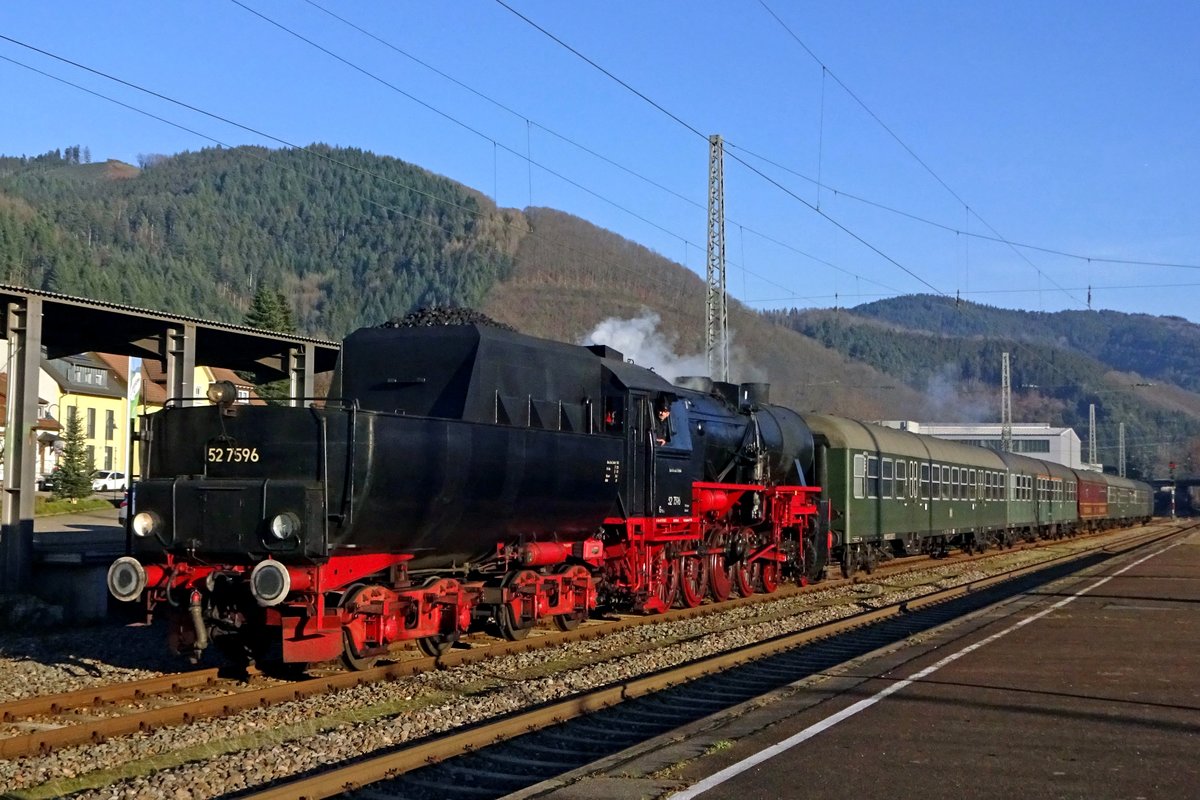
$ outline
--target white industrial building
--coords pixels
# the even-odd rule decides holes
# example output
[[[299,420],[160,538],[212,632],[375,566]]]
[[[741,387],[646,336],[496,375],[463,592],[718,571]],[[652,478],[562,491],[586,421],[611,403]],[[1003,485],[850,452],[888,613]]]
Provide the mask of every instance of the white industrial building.
[[[1081,440],[1072,428],[1052,427],[1048,424],[1012,424],[1012,448],[1013,452],[1065,465],[1072,468],[1102,471],[1102,465],[1085,462],[1081,454]],[[904,420],[888,420],[877,423],[884,426],[997,450],[1001,448],[1002,427],[999,423],[979,424],[924,423]]]

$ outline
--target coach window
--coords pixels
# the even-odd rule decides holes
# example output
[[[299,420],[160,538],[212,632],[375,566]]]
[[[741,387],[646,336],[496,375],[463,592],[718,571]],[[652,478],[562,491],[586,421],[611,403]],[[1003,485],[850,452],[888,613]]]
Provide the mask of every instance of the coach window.
[[[895,497],[899,499],[904,498],[907,493],[907,462],[898,459],[895,463]]]
[[[959,475],[960,479],[960,499],[969,499],[970,495],[969,476],[969,471],[966,467],[960,469]]]
[[[920,495],[922,499],[929,500],[931,496],[930,489],[930,465],[923,462],[920,466]]]
[[[853,466],[853,485],[854,497],[858,499],[865,497],[865,456],[861,454],[854,455]]]
[[[893,460],[885,458],[881,463],[881,487],[880,496],[883,498],[891,498],[893,494]]]
[[[879,458],[876,456],[869,456],[867,462],[867,489],[868,497],[873,498],[877,498],[879,491]]]
[[[968,483],[969,491],[969,499],[974,500],[979,499],[979,493],[977,485],[978,475],[976,470],[970,470]]]
[[[949,495],[951,499],[958,499],[960,493],[959,490],[959,469],[956,467],[952,467],[950,471],[950,490]]]
[[[944,499],[948,499],[950,495],[950,467],[943,465],[941,468],[941,497]]]
[[[934,499],[941,499],[940,466],[935,463],[932,467],[931,497]]]

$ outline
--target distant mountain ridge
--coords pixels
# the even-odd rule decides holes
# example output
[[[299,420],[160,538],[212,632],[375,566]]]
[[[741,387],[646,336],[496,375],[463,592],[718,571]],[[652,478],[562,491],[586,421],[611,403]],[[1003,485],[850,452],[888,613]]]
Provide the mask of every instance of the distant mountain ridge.
[[[868,303],[849,310],[855,315],[887,322],[909,329],[949,336],[991,336],[1065,347],[1084,353],[1117,370],[1137,373],[1149,379],[1166,381],[1194,391],[1200,391],[1200,326],[1179,317],[1124,313],[1110,310],[1042,312],[1003,309],[931,295],[911,295]]]
[[[482,193],[404,162],[355,149],[314,145],[303,150],[215,149],[146,159],[142,169],[118,162],[80,163],[79,149],[31,158],[0,158],[0,278],[8,283],[228,322],[242,322],[257,289],[265,287],[288,297],[300,332],[334,338],[426,306],[468,306],[529,334],[580,342],[603,323],[606,336],[634,333],[653,338],[651,351],[702,366],[705,286],[699,275],[639,245],[553,208],[501,209]],[[1018,313],[926,295],[875,302],[852,310],[758,313],[730,300],[736,380],[769,381],[773,403],[867,419],[998,420],[999,352],[1014,352],[1015,407],[1025,419],[1072,425],[1085,437],[1088,402],[1099,404],[1103,446],[1115,441],[1116,421],[1126,421],[1137,469],[1152,471],[1200,438],[1200,328],[1181,319],[1101,312]]]
[[[307,333],[339,337],[356,327],[401,315],[418,305],[479,304],[493,284],[511,270],[513,250],[527,227],[519,212],[500,211],[482,194],[399,160],[352,149],[314,145],[306,150],[212,149],[155,159],[143,170],[117,163],[82,164],[50,154],[34,159],[0,158],[0,270],[10,283],[228,321],[241,321],[258,286],[275,288],[294,300],[297,324]]]
[[[1163,474],[1167,460],[1200,462],[1200,396],[1191,390],[1197,377],[1176,366],[1194,355],[1178,352],[1197,336],[1200,327],[1184,320],[1107,312],[1030,312],[1005,310],[928,296],[907,296],[842,310],[797,310],[764,312],[769,319],[818,341],[850,359],[866,363],[924,393],[947,421],[998,421],[1003,352],[1010,353],[1014,421],[1040,421],[1074,428],[1086,441],[1090,406],[1096,405],[1100,460],[1111,465],[1116,462],[1119,424],[1126,425],[1127,460],[1136,474]]]

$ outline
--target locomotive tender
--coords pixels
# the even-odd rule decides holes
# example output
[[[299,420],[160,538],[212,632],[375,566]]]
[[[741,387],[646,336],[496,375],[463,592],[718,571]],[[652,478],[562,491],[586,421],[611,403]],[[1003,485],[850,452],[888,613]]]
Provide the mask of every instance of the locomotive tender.
[[[384,326],[359,330],[345,340],[329,399],[307,408],[236,404],[232,385],[213,384],[210,406],[172,406],[146,417],[141,440],[143,475],[131,492],[129,554],[113,562],[107,582],[114,597],[171,611],[171,646],[197,659],[211,641],[240,657],[305,664],[339,657],[361,668],[399,641],[415,640],[427,654],[440,654],[468,629],[487,626],[514,640],[547,617],[563,630],[573,628],[597,606],[652,612],[776,588],[781,581],[819,580],[832,557],[848,572],[897,553],[971,547],[1149,517],[1149,486],[834,417],[800,414],[768,403],[766,386],[690,378],[673,385],[604,346],[578,347],[475,323],[429,327]]]

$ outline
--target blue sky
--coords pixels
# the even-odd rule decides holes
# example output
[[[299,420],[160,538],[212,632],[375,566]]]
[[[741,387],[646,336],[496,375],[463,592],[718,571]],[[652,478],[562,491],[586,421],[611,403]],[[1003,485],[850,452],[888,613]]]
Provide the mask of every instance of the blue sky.
[[[395,156],[470,185],[510,207],[550,206],[574,213],[704,273],[709,133],[724,136],[728,285],[733,296],[755,307],[852,305],[895,294],[934,291],[994,305],[1045,311],[1086,308],[1090,285],[1093,307],[1200,318],[1200,5],[1193,2],[791,2],[780,0],[562,2],[509,0],[509,5],[653,101],[657,108],[494,1],[373,3],[294,0],[9,3],[0,8],[0,34],[129,81],[293,144],[324,142]],[[21,156],[81,143],[99,160],[249,143],[280,146],[278,142],[165,102],[1,39],[0,58],[13,59],[192,129],[189,133],[0,59],[0,153]],[[985,239],[979,235],[1079,256],[1070,257]],[[262,17],[288,28],[344,60],[290,35]],[[416,63],[414,57],[466,85],[470,90]]]

